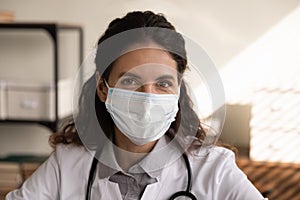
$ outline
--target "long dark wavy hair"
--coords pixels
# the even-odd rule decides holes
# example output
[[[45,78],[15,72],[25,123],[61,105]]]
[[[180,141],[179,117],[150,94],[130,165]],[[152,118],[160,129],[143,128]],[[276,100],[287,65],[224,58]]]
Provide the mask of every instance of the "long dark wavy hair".
[[[150,11],[141,12],[139,11],[129,12],[124,18],[118,18],[112,21],[105,32],[99,39],[96,57],[95,61],[97,70],[104,80],[108,80],[112,67],[113,69],[114,61],[107,66],[103,66],[102,60],[109,54],[100,46],[104,41],[122,32],[134,29],[148,27],[153,27],[170,30],[176,34],[171,34],[167,31],[160,31],[155,34],[146,31],[140,33],[137,37],[129,39],[127,43],[118,47],[118,51],[124,51],[130,45],[147,41],[157,44],[168,52],[177,64],[177,72],[182,75],[187,68],[187,61],[184,38],[176,31],[174,26],[161,14],[156,14]],[[50,145],[54,148],[58,143],[68,144],[83,145],[82,137],[87,137],[77,133],[94,134],[98,130],[94,128],[93,124],[99,124],[104,133],[108,138],[112,138],[114,123],[103,102],[101,102],[96,92],[96,77],[94,73],[83,85],[80,97],[78,114],[74,117],[68,118],[59,131],[51,135],[49,141]],[[184,136],[188,135],[195,136],[201,145],[206,135],[201,125],[199,118],[193,109],[193,105],[188,93],[188,89],[184,81],[181,79],[179,103],[179,110],[176,116],[176,120],[171,125],[166,133],[169,137],[174,138],[176,134],[180,133]],[[79,131],[75,123],[82,122]],[[168,51],[168,49],[174,49],[174,51]]]

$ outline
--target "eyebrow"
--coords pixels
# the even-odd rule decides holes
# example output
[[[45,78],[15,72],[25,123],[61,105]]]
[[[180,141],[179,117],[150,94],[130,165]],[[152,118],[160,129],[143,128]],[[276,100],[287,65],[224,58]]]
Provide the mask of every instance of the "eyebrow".
[[[173,81],[177,80],[173,77],[175,76],[169,75],[163,75],[155,79],[156,80],[168,79],[172,79]]]
[[[141,77],[133,73],[127,72],[123,72],[119,74],[118,78],[120,78],[124,76],[125,74],[125,76],[129,76],[139,79],[141,79]]]
[[[123,72],[119,74],[118,78],[120,78],[124,76],[128,76],[133,77],[137,79],[142,79],[141,77],[133,73],[129,72]],[[173,77],[175,76],[169,75],[163,75],[155,79],[156,81],[159,80],[166,79],[170,79],[174,81],[177,79]]]

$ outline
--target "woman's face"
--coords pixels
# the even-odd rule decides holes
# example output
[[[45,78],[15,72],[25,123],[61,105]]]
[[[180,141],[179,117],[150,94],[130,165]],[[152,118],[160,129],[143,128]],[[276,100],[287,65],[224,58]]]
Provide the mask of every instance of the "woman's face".
[[[113,87],[142,92],[148,93],[159,94],[177,94],[179,88],[178,79],[177,64],[168,52],[160,49],[146,48],[148,49],[140,49],[129,52],[123,55],[116,60],[109,76],[108,83],[109,87]]]
[[[156,94],[178,94],[179,85],[178,81],[177,64],[170,54],[165,51],[158,49],[141,49],[132,51],[125,54],[120,57],[114,62],[107,81],[109,87],[136,91],[140,92]],[[132,152],[149,152],[157,141],[152,141],[142,145],[138,145],[139,149],[142,146],[142,151],[135,149],[128,149],[127,143],[132,147],[138,147],[132,142],[115,125],[115,142],[117,146]],[[99,83],[101,87],[97,87],[97,92],[99,97],[102,102],[105,102],[107,97],[107,87],[103,87],[103,80],[100,80]],[[139,115],[143,118],[147,118],[151,117],[148,112],[147,107],[145,107],[145,115]],[[140,126],[133,126],[135,130],[143,131]],[[139,110],[142,112],[144,108],[139,106]],[[152,132],[153,128],[148,130]],[[135,103],[133,107],[137,107]],[[164,109],[160,109],[161,113]],[[136,134],[136,131],[131,132]],[[127,106],[133,105],[131,103]],[[99,73],[98,76],[98,81],[99,79]],[[127,109],[130,110],[131,107]],[[128,112],[129,116],[130,112]]]

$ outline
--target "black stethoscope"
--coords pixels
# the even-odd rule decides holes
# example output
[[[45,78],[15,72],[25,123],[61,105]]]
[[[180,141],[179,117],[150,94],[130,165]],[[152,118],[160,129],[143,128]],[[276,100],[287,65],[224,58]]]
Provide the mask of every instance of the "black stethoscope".
[[[197,200],[196,196],[192,193],[191,194],[192,180],[192,173],[191,168],[187,155],[184,153],[182,156],[184,160],[186,166],[188,178],[188,181],[186,190],[175,192],[169,199],[169,200],[173,200],[179,197],[188,197],[193,200]],[[91,191],[92,185],[94,181],[96,172],[96,169],[98,162],[96,155],[93,159],[93,160],[89,174],[88,182],[87,187],[86,196],[86,200],[90,200],[91,196]]]

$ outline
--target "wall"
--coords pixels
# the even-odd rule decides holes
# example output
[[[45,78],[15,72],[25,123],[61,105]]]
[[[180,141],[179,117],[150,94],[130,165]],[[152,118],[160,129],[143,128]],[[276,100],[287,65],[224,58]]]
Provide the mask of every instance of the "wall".
[[[265,138],[260,135],[256,135],[256,142],[252,142],[251,145],[256,145],[256,155],[266,155],[267,160],[275,159],[283,161],[290,160],[298,161],[294,158],[300,154],[294,146],[300,142],[298,125],[296,121],[298,118],[298,113],[300,102],[296,95],[290,96],[284,100],[280,100],[286,97],[284,92],[280,96],[276,96],[276,90],[283,90],[291,92],[294,91],[299,91],[300,85],[299,76],[300,78],[300,59],[299,55],[300,49],[300,6],[299,6],[281,20],[258,39],[237,55],[220,70],[224,85],[228,103],[233,104],[241,104],[240,106],[245,108],[254,101],[254,106],[261,105],[258,109],[247,112],[232,112],[232,105],[227,117],[236,119],[232,124],[236,124],[245,119],[247,115],[255,119],[256,123],[250,122],[253,131],[248,130],[247,136],[254,136],[258,131],[257,127],[264,127],[266,131]],[[288,154],[280,152],[272,151],[272,155],[268,154],[264,148],[271,146],[275,146],[276,142],[280,143],[278,149],[289,151],[288,147],[296,154],[289,153]],[[234,140],[241,137],[232,128],[228,129],[226,125],[224,131],[228,131],[222,137],[227,140]],[[264,88],[272,88],[273,93],[261,95],[261,99],[257,100],[257,98],[260,94],[258,90]],[[282,112],[276,115],[276,112],[268,113],[268,107],[272,106]],[[281,134],[285,136],[278,141],[276,137],[276,131]],[[283,126],[288,126],[290,129],[284,130]],[[277,125],[276,129],[272,129],[273,125]],[[265,143],[269,140],[272,145]],[[297,136],[293,136],[296,132]],[[264,154],[260,154],[263,150]]]
[[[218,68],[220,69],[240,52],[262,35],[266,31],[273,26],[281,19],[294,9],[299,4],[299,0],[289,0],[285,1],[277,0],[269,0],[263,1],[257,0],[244,2],[236,0],[222,1],[207,1],[191,0],[187,1],[177,0],[113,0],[96,0],[83,1],[77,0],[27,0],[23,1],[13,0],[0,0],[0,10],[10,10],[15,12],[16,20],[21,21],[48,21],[74,23],[82,25],[86,34],[84,38],[85,44],[84,51],[85,55],[93,48],[99,35],[104,31],[110,20],[123,15],[128,11],[133,10],[152,10],[163,13],[176,25],[177,29],[204,47],[215,63]],[[47,138],[50,133],[45,129],[33,126],[0,125],[0,151],[2,155],[18,152],[41,153],[47,153],[51,150],[47,147]]]

